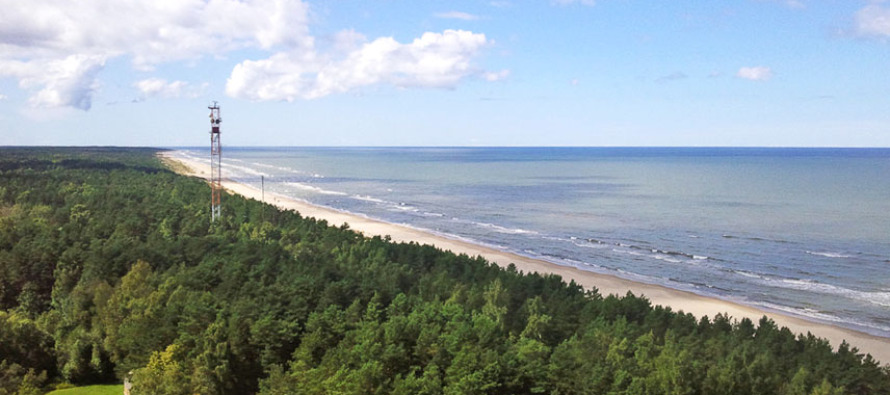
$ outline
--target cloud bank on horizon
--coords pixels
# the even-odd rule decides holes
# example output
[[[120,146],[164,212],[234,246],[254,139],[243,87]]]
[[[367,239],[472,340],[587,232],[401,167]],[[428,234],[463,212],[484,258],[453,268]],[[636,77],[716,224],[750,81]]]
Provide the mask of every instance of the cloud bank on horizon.
[[[400,43],[391,37],[382,37],[369,41],[362,35],[348,29],[338,34],[333,48],[319,48],[310,32],[309,5],[299,0],[176,0],[172,1],[138,0],[127,1],[105,0],[78,2],[59,0],[18,1],[2,0],[0,6],[4,11],[0,15],[0,76],[17,78],[20,88],[30,92],[29,105],[36,107],[70,107],[82,110],[91,109],[93,95],[100,86],[100,74],[108,61],[122,57],[130,59],[133,68],[147,72],[162,64],[195,60],[205,57],[224,57],[237,50],[250,49],[272,53],[268,58],[257,60],[245,59],[235,66],[226,84],[226,93],[232,97],[254,100],[278,100],[313,99],[373,84],[389,84],[397,87],[454,88],[462,79],[476,75],[489,80],[490,72],[474,67],[473,60],[484,47],[492,43],[484,34],[458,30],[425,33],[409,43]],[[185,82],[152,78],[133,83],[143,96],[178,97],[184,94]],[[446,13],[442,17],[472,19],[470,14]]]

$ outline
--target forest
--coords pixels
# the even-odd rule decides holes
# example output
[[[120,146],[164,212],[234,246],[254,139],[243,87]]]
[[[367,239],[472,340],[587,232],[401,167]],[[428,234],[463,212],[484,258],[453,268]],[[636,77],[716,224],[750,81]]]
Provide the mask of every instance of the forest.
[[[605,296],[551,275],[528,274],[496,266],[481,258],[455,254],[424,245],[396,243],[384,237],[366,238],[353,231],[237,196],[224,195],[221,221],[210,223],[209,186],[202,180],[174,174],[155,156],[160,150],[135,148],[0,148],[0,394],[42,394],[60,384],[120,383],[126,376],[133,384],[132,394],[771,394],[804,395],[841,394],[890,394],[890,368],[846,344],[834,345],[811,335],[797,335],[764,317],[758,322],[721,315],[697,318],[633,295]]]

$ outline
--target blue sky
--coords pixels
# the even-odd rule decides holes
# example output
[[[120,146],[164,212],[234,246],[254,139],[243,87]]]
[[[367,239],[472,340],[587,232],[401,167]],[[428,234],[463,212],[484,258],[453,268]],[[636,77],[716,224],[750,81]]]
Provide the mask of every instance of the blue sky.
[[[59,0],[0,1],[0,145],[96,145],[191,146],[208,144],[207,104],[214,100],[221,102],[223,145],[494,146],[835,146],[890,147],[890,1],[772,0],[642,2],[629,0],[569,1],[349,1],[303,2],[296,0],[90,0],[81,3]]]

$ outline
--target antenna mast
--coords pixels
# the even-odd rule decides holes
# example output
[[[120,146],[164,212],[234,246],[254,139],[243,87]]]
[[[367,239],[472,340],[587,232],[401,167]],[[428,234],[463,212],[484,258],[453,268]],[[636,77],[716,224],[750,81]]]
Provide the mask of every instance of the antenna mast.
[[[211,129],[210,133],[211,141],[211,178],[210,182],[211,188],[211,219],[213,223],[221,216],[221,192],[222,188],[221,181],[221,159],[220,126],[221,121],[220,112],[220,108],[215,100],[212,105],[207,107],[210,109],[210,116]]]

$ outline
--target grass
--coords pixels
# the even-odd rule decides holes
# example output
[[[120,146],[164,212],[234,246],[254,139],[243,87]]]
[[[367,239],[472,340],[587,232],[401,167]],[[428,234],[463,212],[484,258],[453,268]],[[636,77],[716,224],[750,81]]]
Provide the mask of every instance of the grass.
[[[95,385],[62,389],[53,391],[46,394],[47,395],[119,395],[123,394],[123,384],[113,384],[111,385]]]

